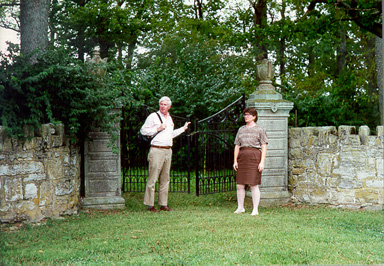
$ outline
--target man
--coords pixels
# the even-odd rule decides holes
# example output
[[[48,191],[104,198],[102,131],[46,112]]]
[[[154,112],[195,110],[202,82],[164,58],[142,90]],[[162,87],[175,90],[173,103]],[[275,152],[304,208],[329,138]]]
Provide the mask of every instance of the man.
[[[159,179],[159,184],[158,203],[160,206],[160,210],[165,211],[173,211],[168,205],[168,192],[170,176],[170,171],[172,155],[172,150],[173,138],[174,138],[186,131],[190,122],[186,122],[184,126],[175,130],[174,127],[173,121],[169,113],[172,103],[169,97],[164,96],[159,101],[159,112],[150,114],[146,120],[140,131],[142,135],[154,136],[151,142],[151,146],[148,155],[149,166],[148,177],[144,199],[144,204],[148,206],[148,211],[155,212],[159,211],[154,206],[155,186],[158,179]]]

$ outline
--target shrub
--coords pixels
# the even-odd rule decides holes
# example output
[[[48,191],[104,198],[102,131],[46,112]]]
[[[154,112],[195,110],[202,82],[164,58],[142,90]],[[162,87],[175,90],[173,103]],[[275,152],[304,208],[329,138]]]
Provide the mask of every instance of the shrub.
[[[94,74],[95,70],[98,66],[94,64],[87,64],[79,61],[70,56],[63,50],[49,50],[38,57],[36,64],[30,65],[28,57],[18,56],[18,46],[10,45],[8,55],[0,54],[0,123],[11,137],[24,137],[24,128],[27,126],[34,129],[45,123],[61,123],[65,125],[67,134],[74,140],[85,137],[92,126],[97,126],[114,136],[118,129],[118,113],[111,111],[123,101],[120,86],[115,86],[108,75],[103,79]]]

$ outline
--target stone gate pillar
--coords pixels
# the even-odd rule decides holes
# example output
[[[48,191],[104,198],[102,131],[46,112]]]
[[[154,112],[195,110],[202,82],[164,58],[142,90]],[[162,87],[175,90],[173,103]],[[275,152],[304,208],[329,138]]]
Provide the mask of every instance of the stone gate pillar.
[[[274,76],[273,66],[270,60],[264,59],[261,64],[257,67],[257,75],[260,80],[260,84],[246,102],[246,107],[254,107],[258,113],[258,124],[266,130],[269,141],[267,148],[267,155],[265,163],[265,169],[262,175],[262,182],[260,187],[261,193],[261,205],[280,205],[288,202],[290,198],[288,187],[288,119],[290,110],[293,108],[293,103],[282,99],[282,95],[276,91],[272,84],[272,80]]]
[[[121,194],[121,176],[120,141],[120,132],[118,138],[114,144],[116,148],[114,153],[111,143],[111,136],[107,133],[95,127],[89,134],[89,140],[84,142],[84,179],[85,195],[82,201],[83,208],[106,209],[121,209],[125,207],[125,201]],[[96,75],[103,76],[106,70],[105,66],[106,59],[101,60],[99,52],[96,48],[90,63],[100,64]],[[119,112],[122,110],[117,108],[113,112]]]
[[[125,201],[121,194],[121,173],[120,152],[114,153],[110,144],[110,135],[96,128],[91,132],[89,134],[90,140],[84,142],[84,165],[85,187],[85,196],[82,201],[83,208],[108,209],[123,209],[125,206]],[[117,146],[117,150],[120,151],[120,139],[119,137],[115,144]]]

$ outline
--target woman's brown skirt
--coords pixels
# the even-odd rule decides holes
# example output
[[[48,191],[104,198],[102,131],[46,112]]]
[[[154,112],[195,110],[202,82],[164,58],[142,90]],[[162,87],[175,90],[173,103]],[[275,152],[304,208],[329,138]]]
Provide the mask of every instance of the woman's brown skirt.
[[[252,186],[261,184],[261,172],[257,169],[261,159],[261,152],[259,149],[250,147],[242,147],[239,152],[237,160],[238,164],[238,168],[236,176],[236,180],[237,184],[247,185],[247,184]]]

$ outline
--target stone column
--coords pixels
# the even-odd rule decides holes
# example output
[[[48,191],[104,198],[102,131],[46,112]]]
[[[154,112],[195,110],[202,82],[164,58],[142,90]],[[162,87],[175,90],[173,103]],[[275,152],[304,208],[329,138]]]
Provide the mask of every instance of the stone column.
[[[272,84],[272,80],[274,76],[273,66],[270,60],[264,59],[261,64],[257,67],[257,75],[260,80],[259,85],[246,102],[247,107],[254,107],[258,113],[258,124],[266,130],[269,141],[267,148],[267,155],[265,165],[265,169],[262,175],[262,182],[260,187],[261,193],[261,205],[280,205],[288,202],[290,198],[290,194],[288,190],[288,119],[290,110],[293,108],[293,103],[282,99],[282,95],[277,92]]]
[[[125,201],[121,194],[121,173],[120,152],[114,153],[110,144],[110,135],[97,129],[96,129],[89,133],[90,140],[84,143],[84,163],[85,185],[85,196],[82,201],[83,208],[110,209],[121,209],[125,207]],[[116,142],[117,150],[120,151],[120,137]]]
[[[85,196],[82,200],[82,205],[84,208],[105,209],[123,209],[125,206],[125,201],[121,194],[121,176],[120,141],[120,135],[114,144],[116,148],[114,152],[113,150],[110,135],[102,131],[98,128],[94,128],[89,134],[89,140],[84,142],[84,160]],[[106,62],[106,59],[102,60],[99,55],[99,51],[95,49],[93,57],[90,61],[90,63],[102,64],[97,72],[95,75],[103,76],[105,73],[105,64],[101,63]],[[121,109],[116,108],[115,112],[120,112]]]

